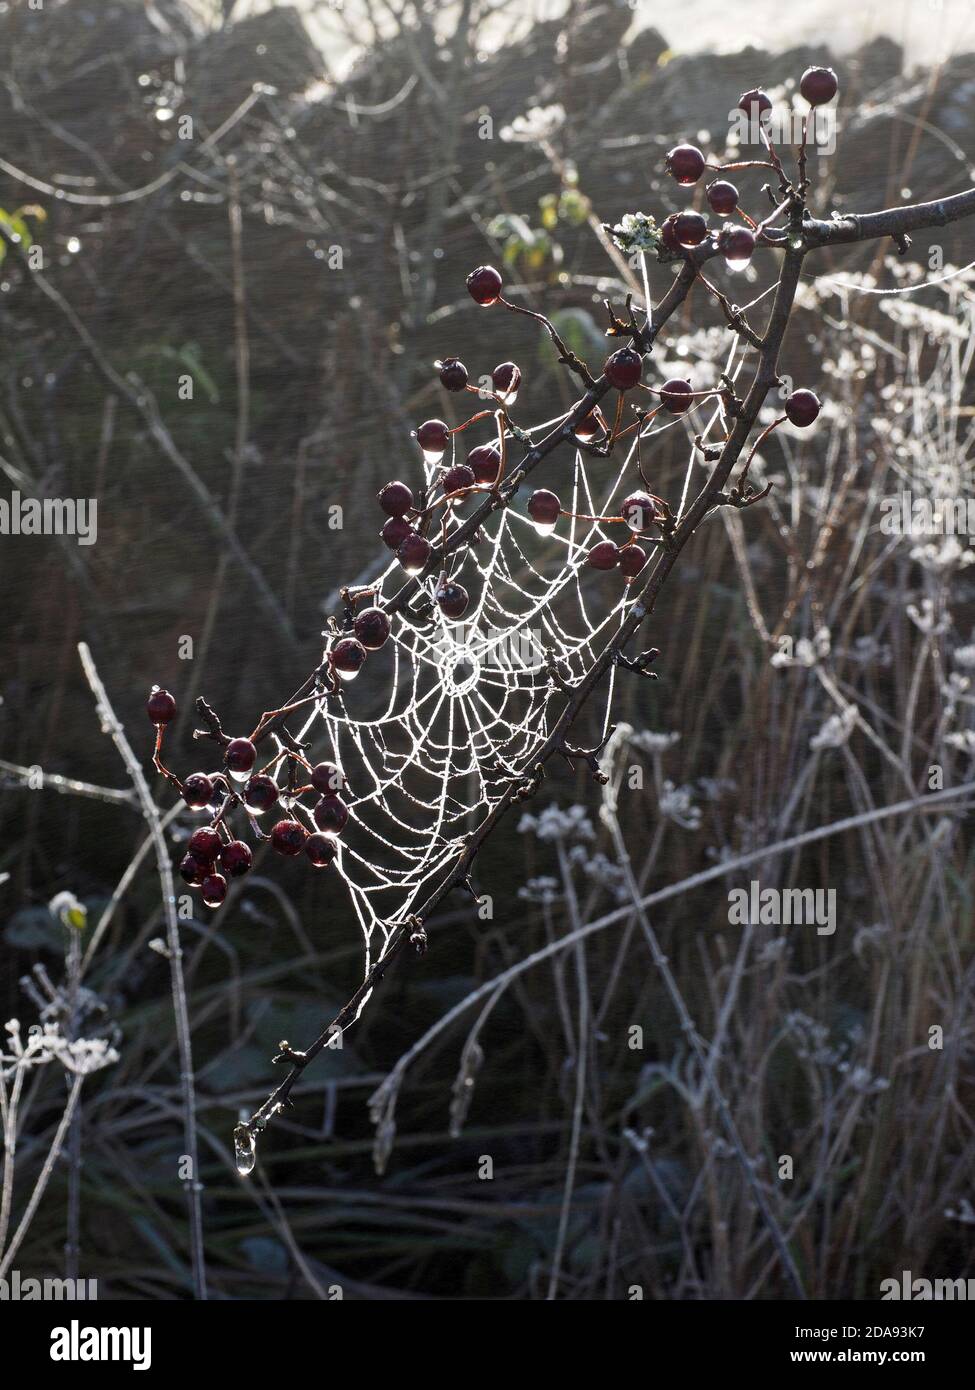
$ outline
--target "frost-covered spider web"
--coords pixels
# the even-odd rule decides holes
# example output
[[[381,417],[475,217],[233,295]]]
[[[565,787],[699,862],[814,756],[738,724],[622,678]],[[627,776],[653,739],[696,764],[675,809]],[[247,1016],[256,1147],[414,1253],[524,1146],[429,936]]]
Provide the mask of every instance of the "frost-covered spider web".
[[[581,680],[618,631],[656,560],[657,547],[645,536],[636,539],[648,551],[647,565],[630,586],[618,569],[600,573],[587,564],[587,553],[602,539],[620,544],[631,532],[599,519],[618,515],[625,496],[642,488],[640,465],[654,491],[653,454],[657,436],[675,429],[687,435],[689,460],[680,495],[668,499],[679,517],[696,464],[692,435],[710,438],[721,417],[712,398],[686,417],[659,419],[622,439],[610,456],[596,457],[564,443],[543,460],[507,506],[492,511],[482,525],[477,543],[454,550],[443,568],[470,593],[470,605],[460,621],[447,619],[434,601],[441,567],[424,580],[406,612],[394,616],[391,637],[381,650],[370,654],[360,675],[343,686],[341,699],[326,695],[314,707],[300,735],[343,770],[350,815],[333,869],[344,881],[365,941],[365,971],[381,957],[395,929],[421,910],[428,896],[454,871],[469,837],[513,783],[530,772],[564,705],[566,688]],[[737,340],[727,357],[727,335],[700,333],[696,350],[671,364],[694,371],[696,388],[715,386],[722,371],[734,378],[741,364]],[[527,513],[527,500],[536,486],[554,491],[568,513],[550,534],[541,535]],[[592,697],[603,738],[609,733],[617,668],[612,665]],[[373,582],[368,604],[388,604],[406,580],[396,559]],[[471,516],[487,494],[480,490],[451,508],[446,523],[447,536]],[[428,490],[451,464],[465,461],[459,434],[441,464],[422,463]],[[525,445],[507,438],[507,477],[525,452]],[[562,415],[525,432],[535,443],[561,421]],[[436,553],[441,541],[441,508],[428,536]]]

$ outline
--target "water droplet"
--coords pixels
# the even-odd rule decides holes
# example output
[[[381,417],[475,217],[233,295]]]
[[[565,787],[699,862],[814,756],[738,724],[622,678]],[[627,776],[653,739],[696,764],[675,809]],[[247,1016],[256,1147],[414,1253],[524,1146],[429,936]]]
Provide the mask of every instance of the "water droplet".
[[[434,450],[422,449],[423,459],[429,464],[434,465],[439,464],[442,460],[446,450]]]
[[[556,522],[543,522],[533,521],[532,524],[537,533],[541,536],[549,536],[555,529]]]
[[[735,272],[739,272],[745,269],[750,264],[750,257],[746,258],[726,258],[726,265],[729,271]]]
[[[245,1124],[239,1124],[234,1131],[234,1144],[236,1165],[238,1173],[242,1176],[247,1176],[253,1171],[256,1161],[256,1142],[250,1129]]]

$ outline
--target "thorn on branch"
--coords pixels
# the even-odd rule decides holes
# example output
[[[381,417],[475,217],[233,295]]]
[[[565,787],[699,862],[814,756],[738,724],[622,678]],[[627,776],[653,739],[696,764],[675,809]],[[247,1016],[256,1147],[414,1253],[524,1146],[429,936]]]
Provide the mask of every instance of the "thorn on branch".
[[[892,239],[895,243],[898,249],[898,256],[905,256],[912,244],[912,238],[905,232],[896,232],[892,234]]]
[[[278,1045],[279,1050],[272,1060],[275,1064],[285,1061],[293,1065],[304,1066],[308,1059],[306,1052],[293,1048],[287,1040],[281,1040]]]
[[[653,663],[659,654],[659,649],[650,648],[633,658],[626,657],[622,652],[618,652],[615,657],[615,663],[637,674],[650,679],[658,679],[657,673],[649,670],[649,666]]]
[[[555,749],[572,768],[577,761],[582,761],[588,766],[595,781],[604,784],[608,782],[608,776],[599,769],[598,754],[602,752],[616,728],[615,724],[609,727],[607,733],[601,741],[591,749],[587,749],[574,746],[563,740],[557,745]]]
[[[223,730],[219,719],[204,697],[200,696],[195,703],[197,712],[202,721],[207,725],[206,729],[198,729],[193,731],[193,739],[211,739],[223,745],[228,745],[231,741],[230,736],[226,735]]]

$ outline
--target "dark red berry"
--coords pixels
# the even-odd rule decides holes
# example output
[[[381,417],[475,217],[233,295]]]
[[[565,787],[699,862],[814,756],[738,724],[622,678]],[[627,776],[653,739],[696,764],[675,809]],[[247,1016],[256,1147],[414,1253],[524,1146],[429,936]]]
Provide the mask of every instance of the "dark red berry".
[[[494,392],[508,405],[513,405],[516,400],[521,381],[521,369],[513,362],[508,361],[500,364],[495,368],[492,374],[492,381]]]
[[[341,638],[332,648],[329,654],[329,658],[332,666],[343,680],[351,680],[356,676],[366,659],[366,651],[363,645],[355,638]]]
[[[310,834],[304,844],[305,853],[313,865],[317,868],[328,867],[335,859],[337,851],[334,839],[320,832]]]
[[[279,797],[279,790],[274,780],[266,774],[257,774],[249,779],[244,789],[243,798],[247,807],[257,814],[262,814],[275,805]]]
[[[720,216],[727,216],[734,212],[738,204],[739,194],[737,188],[732,183],[722,180],[718,180],[709,185],[707,189],[707,199],[713,211]]]
[[[732,270],[741,270],[749,263],[756,246],[756,236],[750,229],[740,226],[727,226],[722,229],[719,240],[719,248],[725,258],[728,268]]]
[[[182,785],[182,793],[184,801],[188,806],[194,809],[201,809],[211,802],[213,795],[213,785],[209,777],[199,771],[190,775],[185,779]]]
[[[466,282],[468,291],[475,302],[484,307],[489,306],[496,302],[501,293],[502,285],[502,278],[498,271],[489,266],[481,266],[474,269],[468,276]]]
[[[198,886],[209,870],[209,865],[197,859],[191,854],[187,853],[181,859],[178,868],[180,875],[189,886]]]
[[[405,484],[399,481],[391,481],[384,486],[378,495],[378,499],[383,510],[391,517],[398,518],[414,508],[414,499],[411,489]]]
[[[621,549],[619,560],[620,568],[627,580],[632,580],[641,572],[647,561],[647,554],[639,545],[631,544]]]
[[[323,762],[316,765],[312,770],[310,779],[313,786],[323,794],[342,790],[347,783],[343,772],[336,764],[329,762]]]
[[[458,392],[464,390],[468,383],[468,373],[466,368],[459,358],[449,357],[438,363],[440,380],[445,389],[454,392]]]
[[[706,163],[704,155],[698,147],[688,144],[683,144],[674,147],[666,156],[666,168],[680,185],[690,185],[696,183],[704,171]]]
[[[689,381],[677,378],[668,380],[660,390],[660,403],[673,414],[683,414],[692,404],[692,388]]]
[[[294,820],[284,819],[275,824],[271,832],[271,843],[274,850],[285,856],[294,856],[301,852],[307,837],[307,832],[302,824]]]
[[[400,563],[408,574],[416,574],[423,570],[430,558],[432,552],[430,543],[416,532],[412,532],[402,543],[397,551],[397,557]]]
[[[812,107],[826,104],[835,96],[838,89],[838,80],[834,69],[823,67],[810,67],[804,72],[800,81],[800,93]]]
[[[219,858],[221,867],[226,875],[232,877],[244,876],[251,869],[252,860],[251,848],[242,840],[233,840],[222,847]]]
[[[251,740],[246,738],[235,738],[228,743],[224,751],[224,758],[226,767],[234,777],[240,779],[246,776],[254,766],[257,756],[257,749]]]
[[[692,212],[682,212],[675,217],[674,232],[677,240],[682,248],[694,247],[702,243],[707,235],[707,221],[700,213]]]
[[[660,228],[662,244],[673,254],[679,254],[682,248],[676,234],[676,221],[679,214],[673,212],[665,219]]]
[[[157,727],[166,725],[175,717],[177,710],[176,702],[174,698],[168,691],[157,686],[153,686],[145,708],[149,719]]]
[[[750,89],[739,97],[738,108],[752,119],[756,118],[761,121],[767,113],[771,111],[773,104],[771,99],[763,89]],[[752,109],[757,106],[757,113]]]
[[[398,550],[407,536],[415,534],[414,529],[404,516],[392,516],[384,525],[380,534],[383,542],[390,550]]]
[[[498,479],[501,463],[500,449],[493,445],[481,445],[474,448],[468,457],[467,463],[474,475],[476,485],[483,489],[493,486]]]
[[[608,357],[603,369],[606,378],[610,385],[622,391],[630,390],[640,380],[643,364],[641,355],[630,347],[622,347]]]
[[[457,620],[462,617],[469,605],[469,594],[463,586],[453,581],[449,581],[439,587],[436,593],[436,601],[440,609],[446,617]]]
[[[418,443],[426,456],[434,461],[440,460],[446,450],[450,435],[449,428],[445,422],[435,419],[431,419],[420,425],[416,431],[416,438]]]
[[[313,815],[317,828],[327,835],[334,836],[339,835],[347,823],[349,816],[348,808],[342,798],[335,793],[328,793],[318,802],[313,811]]]
[[[619,561],[620,551],[614,543],[609,541],[598,542],[589,552],[586,560],[590,566],[599,570],[609,570],[615,567]]]
[[[213,863],[221,847],[221,838],[217,830],[211,827],[198,827],[191,835],[187,846],[189,854],[200,862]]]
[[[576,426],[574,432],[579,439],[586,441],[593,439],[603,428],[602,423],[596,411],[592,411],[581,421]]]
[[[473,471],[467,464],[457,464],[447,470],[442,479],[442,484],[445,496],[460,492],[475,487],[476,479]]]
[[[202,897],[207,906],[214,908],[219,907],[226,898],[227,888],[227,882],[223,875],[216,873],[210,873],[203,880],[201,887]]]
[[[360,611],[355,617],[353,625],[355,637],[366,650],[372,651],[380,649],[389,638],[391,627],[389,617],[381,608],[373,606]]]
[[[642,532],[648,530],[656,519],[657,513],[654,501],[647,493],[639,492],[627,497],[622,504],[620,514],[630,529],[635,532]]]
[[[817,418],[821,409],[821,404],[816,394],[807,389],[798,389],[790,394],[785,404],[785,412],[792,425],[803,428],[810,426]]]
[[[546,489],[537,489],[530,497],[527,510],[538,532],[543,535],[551,534],[561,515],[561,504],[557,495]]]

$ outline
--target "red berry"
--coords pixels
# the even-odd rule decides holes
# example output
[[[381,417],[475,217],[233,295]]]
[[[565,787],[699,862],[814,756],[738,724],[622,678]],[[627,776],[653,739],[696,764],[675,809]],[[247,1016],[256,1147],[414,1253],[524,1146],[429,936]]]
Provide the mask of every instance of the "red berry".
[[[456,620],[461,618],[469,606],[469,594],[463,586],[453,581],[448,581],[439,587],[436,593],[436,601],[439,607],[446,617]]]
[[[500,451],[495,445],[481,445],[474,448],[468,457],[467,463],[474,475],[476,485],[480,488],[485,489],[493,486],[498,479],[501,463]]]
[[[615,567],[619,561],[620,552],[614,543],[609,541],[603,541],[596,544],[588,553],[587,561],[590,566],[599,570],[609,570]]]
[[[426,457],[432,461],[439,461],[443,456],[448,444],[450,435],[449,428],[445,422],[435,419],[431,419],[420,425],[416,431],[416,439]]]
[[[188,776],[182,784],[182,794],[185,804],[194,809],[201,809],[209,804],[213,797],[213,785],[209,777],[202,773],[195,773]]]
[[[199,827],[191,835],[187,846],[189,854],[201,862],[212,863],[220,850],[222,842],[219,833],[211,827]]]
[[[729,269],[735,271],[742,270],[749,262],[756,247],[756,237],[750,229],[740,226],[727,226],[722,229],[719,240],[719,248],[724,256]]]
[[[353,679],[358,673],[366,659],[366,651],[363,645],[355,638],[341,638],[332,648],[329,654],[331,664],[342,679],[349,680]]]
[[[738,108],[752,119],[756,117],[761,121],[767,113],[771,111],[773,103],[767,93],[761,89],[750,89],[739,97]],[[752,111],[757,106],[757,112]]]
[[[596,411],[591,411],[585,418],[576,425],[574,433],[580,440],[587,441],[595,437],[602,429],[602,424]]]
[[[838,80],[834,69],[823,67],[810,67],[804,72],[800,81],[800,93],[813,107],[827,103],[835,96],[838,89]]]
[[[677,378],[668,380],[660,390],[660,404],[674,414],[684,413],[692,403],[692,389],[689,381]]]
[[[378,495],[378,499],[383,510],[391,517],[397,518],[414,508],[414,498],[411,489],[405,484],[399,481],[391,481],[384,486]]]
[[[354,619],[353,628],[357,640],[368,652],[380,649],[389,638],[391,627],[389,617],[381,608],[373,606],[360,611]]]
[[[262,814],[275,805],[279,797],[279,790],[274,780],[266,774],[257,774],[249,779],[244,789],[243,798],[247,807],[257,814]]]
[[[817,418],[821,409],[821,404],[816,394],[807,389],[798,389],[790,394],[785,404],[785,412],[792,425],[803,428],[810,426]]]
[[[307,837],[307,832],[302,824],[294,820],[284,819],[275,824],[271,832],[271,845],[279,853],[286,856],[294,856],[301,852]]]
[[[415,534],[414,529],[404,516],[392,516],[384,525],[381,532],[381,538],[384,544],[391,550],[398,550],[407,536]]]
[[[181,859],[178,868],[180,875],[189,886],[199,886],[203,878],[209,870],[209,865],[197,859],[191,854],[187,853]]]
[[[210,873],[204,878],[201,888],[203,900],[207,906],[214,908],[219,907],[226,898],[227,888],[227,881],[220,873]]]
[[[739,194],[737,188],[732,183],[722,180],[718,180],[709,185],[707,189],[707,199],[713,211],[720,216],[727,216],[734,212],[738,204]]]
[[[647,554],[639,545],[631,544],[621,549],[619,560],[620,569],[628,581],[633,579],[641,572],[647,561]]]
[[[313,815],[317,828],[327,835],[335,837],[339,835],[347,823],[349,816],[348,808],[340,796],[333,792],[322,797],[313,810]]]
[[[404,539],[397,551],[397,557],[400,563],[408,574],[416,574],[424,569],[430,558],[432,551],[430,544],[426,539],[414,531]]]
[[[250,848],[243,840],[233,840],[222,847],[219,858],[221,867],[226,875],[232,877],[242,876],[249,871],[252,861],[252,856]]]
[[[561,504],[559,498],[551,491],[544,489],[537,489],[530,497],[527,510],[539,534],[546,535],[551,534],[555,527],[561,514]]]
[[[242,779],[250,772],[256,762],[257,750],[253,742],[246,738],[234,738],[226,746],[224,752],[224,759],[226,767],[235,778]]]
[[[481,266],[474,269],[468,276],[466,282],[467,288],[472,298],[483,307],[489,306],[496,302],[501,293],[502,285],[502,276],[491,266]]]
[[[679,214],[671,213],[663,222],[660,229],[662,244],[673,254],[679,254],[682,249],[676,234],[676,221]]]
[[[495,368],[492,374],[492,382],[494,391],[506,405],[514,405],[517,397],[521,381],[521,369],[513,362],[508,361],[500,364]]]
[[[316,765],[312,770],[310,779],[313,786],[322,793],[332,793],[342,790],[347,783],[344,774],[336,764],[329,762],[323,762]]]
[[[476,480],[473,470],[467,464],[457,464],[446,471],[441,480],[445,496],[460,492],[474,487]]]
[[[176,702],[174,698],[168,691],[157,686],[153,686],[146,705],[147,714],[151,722],[158,727],[166,725],[175,717],[177,710]]]
[[[440,380],[445,389],[455,392],[463,391],[468,383],[468,372],[463,363],[457,357],[449,357],[438,363]]]
[[[683,212],[676,216],[674,224],[674,233],[678,242],[682,248],[690,248],[701,244],[707,236],[707,221],[700,213],[692,212]]]
[[[328,867],[336,857],[337,851],[334,839],[320,832],[316,832],[308,836],[304,845],[305,853],[315,868]]]
[[[674,147],[666,157],[666,168],[680,185],[690,185],[696,183],[704,171],[706,162],[703,154],[698,147],[688,144],[683,144]]]
[[[622,391],[626,391],[636,385],[642,373],[643,364],[641,355],[631,347],[622,347],[615,352],[605,361],[603,372],[610,385]]]
[[[657,513],[654,501],[647,493],[639,492],[627,497],[622,504],[620,514],[630,529],[638,533],[648,530],[656,519]]]

